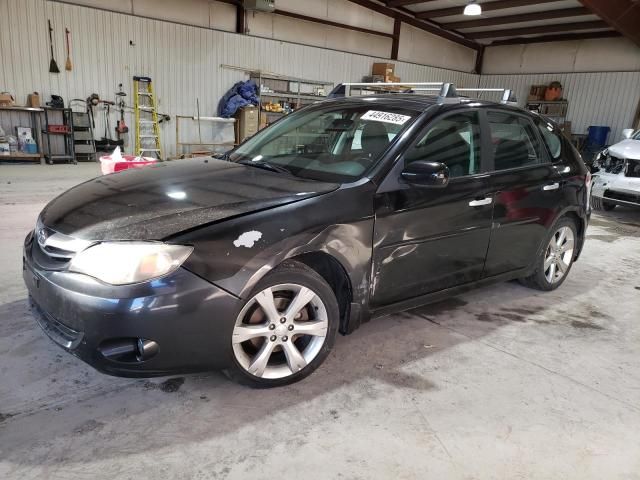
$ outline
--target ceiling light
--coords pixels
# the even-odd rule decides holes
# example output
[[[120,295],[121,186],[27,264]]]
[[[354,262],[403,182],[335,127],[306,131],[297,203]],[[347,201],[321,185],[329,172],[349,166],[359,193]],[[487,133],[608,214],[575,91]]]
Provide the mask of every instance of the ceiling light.
[[[463,14],[467,16],[476,16],[481,15],[482,11],[481,5],[477,4],[475,0],[471,0],[469,4],[466,5],[464,9]]]

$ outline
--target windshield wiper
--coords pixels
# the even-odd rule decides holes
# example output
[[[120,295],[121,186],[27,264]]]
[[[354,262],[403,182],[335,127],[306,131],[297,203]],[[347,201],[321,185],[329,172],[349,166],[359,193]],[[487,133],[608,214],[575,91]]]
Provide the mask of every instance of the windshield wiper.
[[[236,162],[239,164],[251,166],[255,167],[260,168],[274,172],[292,174],[289,170],[284,167],[266,162],[262,161],[260,162],[256,162],[249,160],[243,160]]]

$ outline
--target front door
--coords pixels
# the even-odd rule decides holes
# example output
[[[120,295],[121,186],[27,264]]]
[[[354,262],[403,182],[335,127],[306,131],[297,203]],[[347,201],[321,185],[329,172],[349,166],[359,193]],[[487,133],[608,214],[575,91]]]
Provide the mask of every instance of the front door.
[[[489,240],[492,214],[492,201],[488,176],[482,174],[480,125],[478,111],[469,110],[439,118],[430,124],[406,152],[387,180],[382,185],[375,199],[375,221],[371,305],[378,307],[477,280],[481,277]],[[451,178],[447,187],[441,188],[411,186],[396,180],[403,167],[410,162],[423,159],[447,164]]]
[[[485,265],[485,276],[492,276],[521,269],[530,265],[535,258],[538,248],[547,234],[548,228],[555,219],[562,204],[562,178],[557,166],[550,161],[549,154],[544,147],[535,126],[529,118],[515,113],[500,111],[488,111],[487,116],[493,153],[489,162],[492,171],[490,175],[491,189],[494,198],[493,225],[490,244]]]

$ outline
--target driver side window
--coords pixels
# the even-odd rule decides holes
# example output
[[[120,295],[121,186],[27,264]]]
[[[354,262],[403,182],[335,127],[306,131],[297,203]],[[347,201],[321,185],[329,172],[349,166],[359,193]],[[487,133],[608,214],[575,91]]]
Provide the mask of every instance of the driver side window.
[[[418,142],[408,150],[405,156],[405,164],[420,160],[443,163],[449,168],[451,178],[473,175],[480,172],[480,132],[478,116],[478,112],[466,112],[448,116],[435,122]]]

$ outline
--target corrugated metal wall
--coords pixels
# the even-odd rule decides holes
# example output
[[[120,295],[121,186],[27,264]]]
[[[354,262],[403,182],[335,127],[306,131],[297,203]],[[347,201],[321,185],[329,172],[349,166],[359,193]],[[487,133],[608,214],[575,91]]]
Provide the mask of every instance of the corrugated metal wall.
[[[287,75],[337,82],[358,81],[369,72],[376,58],[182,25],[43,0],[0,0],[0,90],[10,90],[23,105],[29,92],[38,91],[47,100],[52,93],[61,95],[67,101],[73,98],[85,98],[95,91],[101,98],[113,100],[119,83],[123,83],[127,94],[132,90],[132,75],[144,75],[153,77],[160,110],[171,115],[196,115],[196,98],[200,101],[201,115],[215,115],[219,98],[237,81],[245,78],[243,73],[220,68],[220,63],[257,68]],[[396,62],[397,73],[405,81],[436,81],[451,80],[461,85],[476,85],[477,75],[400,62]],[[47,19],[53,22],[55,55],[61,74],[48,74],[49,59]],[[166,153],[175,154],[175,125],[173,121],[161,127],[163,144]],[[65,72],[64,27],[71,29],[73,71]],[[104,131],[102,119],[97,117],[96,136],[102,136]],[[112,113],[111,120],[114,128],[117,115]]]
[[[564,96],[569,102],[567,120],[572,121],[572,133],[585,133],[589,125],[602,125],[611,127],[609,143],[620,141],[622,128],[633,128],[632,122],[640,101],[640,72],[603,72],[601,73],[529,74],[507,75],[483,75],[480,80],[481,86],[486,87],[496,86],[513,89],[521,105],[525,104],[531,85],[543,85],[556,80],[562,83],[564,90]]]
[[[132,75],[148,75],[154,79],[161,111],[172,115],[195,115],[197,98],[200,102],[202,115],[215,115],[218,99],[237,81],[245,78],[242,73],[220,68],[220,63],[257,68],[288,75],[339,82],[359,80],[368,73],[376,58],[159,21],[44,0],[0,0],[0,90],[12,91],[20,104],[24,103],[29,92],[36,90],[47,100],[52,92],[66,99],[83,98],[94,92],[106,99],[112,99],[120,82],[130,94]],[[514,89],[523,105],[530,86],[558,80],[563,83],[569,103],[568,120],[572,120],[574,133],[584,132],[589,125],[608,125],[612,127],[611,141],[619,140],[622,129],[630,126],[640,99],[640,72],[503,75],[482,76],[397,61],[397,73],[404,81],[451,81],[460,86],[505,86]],[[55,30],[54,46],[57,61],[62,70],[60,74],[48,74],[49,56],[46,19],[51,19]],[[168,154],[175,154],[175,125],[173,121],[162,127],[163,145]],[[72,30],[72,57],[74,68],[72,72],[65,72],[64,27]],[[104,129],[101,118],[97,118],[96,136],[102,136]],[[112,129],[118,117],[112,112]]]

